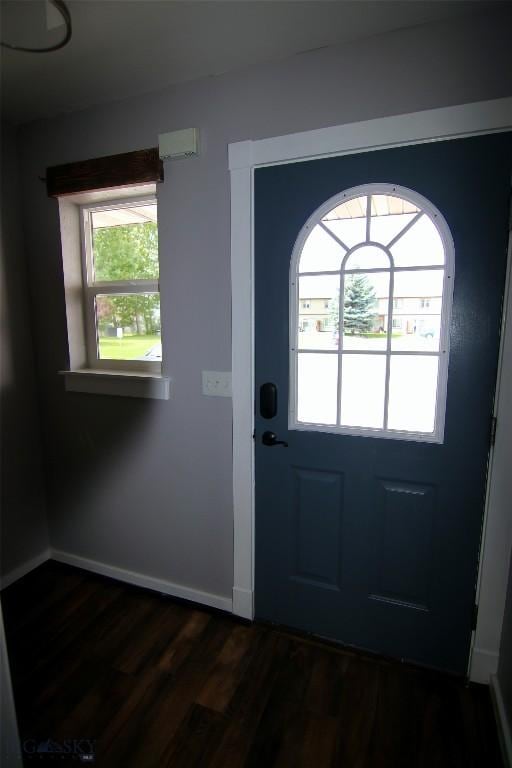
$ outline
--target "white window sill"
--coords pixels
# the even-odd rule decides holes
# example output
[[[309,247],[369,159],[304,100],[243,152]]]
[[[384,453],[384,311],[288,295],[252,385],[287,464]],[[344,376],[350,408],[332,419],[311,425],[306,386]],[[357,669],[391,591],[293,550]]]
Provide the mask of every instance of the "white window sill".
[[[60,371],[59,373],[65,377],[65,391],[142,398],[148,398],[164,400],[170,399],[170,378],[159,374],[143,372],[134,372],[87,369],[80,370]]]

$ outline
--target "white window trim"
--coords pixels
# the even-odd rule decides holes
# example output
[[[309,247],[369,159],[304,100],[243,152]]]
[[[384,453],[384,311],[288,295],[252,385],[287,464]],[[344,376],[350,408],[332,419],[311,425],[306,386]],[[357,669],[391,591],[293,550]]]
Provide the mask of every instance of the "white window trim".
[[[415,191],[395,184],[377,183],[360,185],[343,191],[325,201],[306,221],[298,235],[292,251],[290,263],[289,312],[289,368],[290,372],[288,426],[289,430],[342,434],[356,436],[436,443],[443,443],[447,387],[449,352],[449,332],[452,304],[455,264],[453,239],[444,216],[430,201]],[[384,247],[390,260],[388,269],[380,268],[360,270],[344,270],[344,266],[354,247],[345,252],[339,270],[316,271],[315,275],[340,275],[389,271],[390,277],[389,289],[390,293],[388,304],[393,294],[393,275],[402,272],[433,270],[444,270],[442,309],[438,352],[423,351],[399,352],[393,351],[391,345],[391,329],[389,329],[387,349],[381,352],[358,350],[358,354],[381,354],[386,357],[385,414],[389,399],[390,360],[393,355],[435,356],[439,361],[436,397],[434,430],[430,433],[382,428],[351,427],[342,425],[328,425],[311,422],[299,422],[296,417],[298,393],[298,354],[316,351],[299,349],[298,331],[299,323],[299,277],[314,274],[310,272],[300,273],[299,268],[300,260],[305,243],[312,231],[330,211],[348,200],[373,195],[393,195],[411,202],[423,213],[427,214],[439,233],[443,245],[445,258],[444,265],[437,264],[406,267],[396,267],[389,249]],[[340,346],[340,350],[322,351],[326,354],[334,354],[338,359],[338,412],[342,377],[340,373],[340,360],[346,352]],[[388,314],[392,316],[392,311],[388,306]],[[340,314],[342,299],[340,292]]]
[[[254,141],[240,141],[229,145],[229,166],[231,181],[231,244],[232,322],[233,449],[234,555],[233,607],[234,614],[250,619],[254,617],[254,374],[253,235],[253,172],[256,167],[387,148],[512,130],[512,97],[453,106],[341,125]],[[506,592],[507,566],[503,558],[483,549],[480,558],[480,572],[487,567],[493,573],[487,579],[495,579],[493,594],[480,595],[480,608],[485,600],[489,605],[487,612],[480,609],[477,634],[484,614],[490,616],[485,629],[499,640]],[[510,531],[505,529],[497,511],[488,505],[484,522],[484,530],[490,526],[495,537],[509,540],[503,550],[509,553],[511,540]],[[471,677],[484,683],[484,676],[477,677],[472,661]],[[491,657],[497,659],[498,649],[493,647]],[[495,670],[491,668],[485,675],[485,679]]]
[[[170,381],[168,377],[147,372],[134,373],[129,371],[110,370],[80,369],[82,370],[63,371],[59,373],[65,377],[66,390],[70,392],[76,392],[140,398],[145,398],[165,400],[169,399],[170,393]]]
[[[59,198],[59,212],[61,235],[70,369],[58,372],[64,377],[66,391],[156,399],[170,399],[170,378],[163,373],[159,362],[133,361],[144,365],[133,365],[131,361],[117,361],[117,367],[110,361],[95,361],[91,366],[87,335],[92,336],[91,327],[88,331],[84,306],[87,289],[87,274],[84,266],[83,229],[81,224],[83,208],[103,210],[119,204],[130,207],[138,202],[157,198],[157,186],[154,182],[135,186],[81,193]],[[147,362],[151,363],[151,368],[147,368]],[[139,281],[125,281],[130,284]]]
[[[162,365],[157,361],[123,360],[100,359],[98,355],[98,343],[94,302],[98,294],[111,294],[160,293],[159,281],[140,279],[117,281],[93,281],[93,269],[91,233],[91,214],[99,212],[148,205],[157,203],[156,195],[146,195],[125,199],[111,200],[107,202],[86,204],[80,206],[80,224],[81,232],[84,317],[88,365],[90,369],[97,370],[125,371],[134,373],[149,372],[161,375]]]

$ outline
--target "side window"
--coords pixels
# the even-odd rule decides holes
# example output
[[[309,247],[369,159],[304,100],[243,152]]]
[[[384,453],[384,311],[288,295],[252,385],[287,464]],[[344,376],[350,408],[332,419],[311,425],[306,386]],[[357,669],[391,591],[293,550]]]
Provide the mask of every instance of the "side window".
[[[156,198],[152,196],[102,204],[86,205],[81,208],[83,279],[85,294],[84,306],[88,361],[90,368],[161,371],[162,348],[161,342],[157,211]]]
[[[348,190],[324,203],[310,218],[299,235],[292,257],[290,279],[290,428],[439,442],[443,440],[448,360],[449,324],[454,271],[453,241],[443,216],[429,201],[413,191],[391,185],[374,184]]]

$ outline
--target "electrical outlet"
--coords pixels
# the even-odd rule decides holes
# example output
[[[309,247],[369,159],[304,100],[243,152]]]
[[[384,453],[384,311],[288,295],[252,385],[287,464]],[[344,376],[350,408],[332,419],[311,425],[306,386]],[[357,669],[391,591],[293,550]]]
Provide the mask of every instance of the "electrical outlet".
[[[231,372],[203,371],[202,374],[202,391],[203,395],[209,396],[232,397],[232,381]]]

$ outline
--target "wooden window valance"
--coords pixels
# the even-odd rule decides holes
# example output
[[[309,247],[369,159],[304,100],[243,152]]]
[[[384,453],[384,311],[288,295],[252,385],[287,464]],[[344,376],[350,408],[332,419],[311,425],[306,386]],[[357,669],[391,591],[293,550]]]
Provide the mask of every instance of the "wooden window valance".
[[[163,164],[159,156],[158,147],[50,167],[46,171],[47,196],[56,197],[78,193],[155,182],[161,182],[164,178]]]

